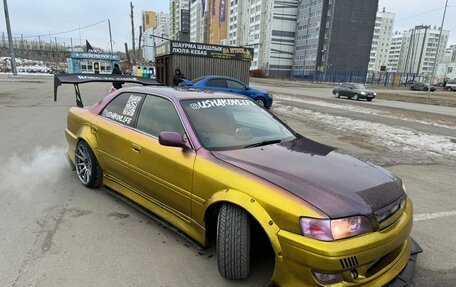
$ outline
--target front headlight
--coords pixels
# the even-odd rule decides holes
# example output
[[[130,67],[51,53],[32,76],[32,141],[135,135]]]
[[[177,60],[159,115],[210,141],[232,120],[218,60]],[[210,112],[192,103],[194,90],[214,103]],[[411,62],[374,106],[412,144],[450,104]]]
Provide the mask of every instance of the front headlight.
[[[361,95],[366,95],[366,92],[361,92]]]
[[[377,92],[372,93],[374,94],[374,96],[378,95],[375,93]]]
[[[300,218],[300,222],[302,234],[307,237],[323,241],[332,241],[340,239],[347,238],[370,232],[372,232],[372,227],[369,219],[363,216],[356,216],[345,218],[332,220],[328,219]]]

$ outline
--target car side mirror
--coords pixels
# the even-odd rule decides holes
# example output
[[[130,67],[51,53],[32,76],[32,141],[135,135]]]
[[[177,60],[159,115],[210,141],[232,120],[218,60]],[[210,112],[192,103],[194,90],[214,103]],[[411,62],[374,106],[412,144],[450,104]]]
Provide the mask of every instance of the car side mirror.
[[[245,90],[250,90],[251,89],[248,85],[247,87],[246,85]]]
[[[164,131],[159,134],[159,143],[164,146],[175,147],[179,147],[183,148],[187,147],[186,143],[181,134],[177,132],[170,132]]]

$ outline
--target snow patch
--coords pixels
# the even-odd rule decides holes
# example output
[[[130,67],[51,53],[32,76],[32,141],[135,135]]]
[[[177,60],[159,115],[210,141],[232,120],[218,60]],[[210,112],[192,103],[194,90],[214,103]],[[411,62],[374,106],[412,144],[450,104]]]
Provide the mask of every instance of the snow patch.
[[[274,95],[276,99],[280,99],[297,102],[310,104],[325,107],[337,109],[365,114],[385,117],[402,120],[415,122],[428,125],[450,129],[456,129],[456,127],[438,123],[423,120],[407,118],[402,115],[400,116],[390,112],[384,111],[380,111],[372,109],[346,104],[339,104],[331,103],[323,101],[315,100],[302,99],[294,97],[279,95]]]
[[[378,145],[379,143],[394,150],[400,150],[421,153],[425,152],[434,155],[442,155],[456,158],[456,139],[452,139],[448,137],[439,135],[429,134],[409,129],[392,126],[384,124],[360,120],[356,120],[346,117],[330,115],[305,109],[276,104],[274,111],[275,113],[290,117],[297,117],[309,119],[331,126],[342,131],[349,131],[366,136],[371,143]]]

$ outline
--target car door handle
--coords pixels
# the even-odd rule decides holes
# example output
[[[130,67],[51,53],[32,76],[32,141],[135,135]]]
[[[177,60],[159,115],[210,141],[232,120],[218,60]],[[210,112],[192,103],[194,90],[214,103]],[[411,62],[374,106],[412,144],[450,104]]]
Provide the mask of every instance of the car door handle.
[[[140,146],[136,144],[132,144],[131,147],[133,152],[138,153],[140,153],[141,149],[141,148]]]
[[[96,134],[98,130],[99,129],[95,126],[91,126],[91,132],[94,134]]]

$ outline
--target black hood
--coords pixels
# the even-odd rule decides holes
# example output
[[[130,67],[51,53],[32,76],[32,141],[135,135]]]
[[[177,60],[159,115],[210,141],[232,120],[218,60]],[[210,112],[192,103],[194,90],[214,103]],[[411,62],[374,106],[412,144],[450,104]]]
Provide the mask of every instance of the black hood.
[[[303,137],[299,137],[292,141],[260,147],[237,150],[213,152],[214,156],[223,161],[233,165],[271,182],[308,202],[325,213],[331,218],[338,218],[357,215],[363,215],[373,218],[373,213],[401,198],[404,194],[401,181],[383,168],[364,162],[346,154],[337,151],[333,148],[313,141]]]

